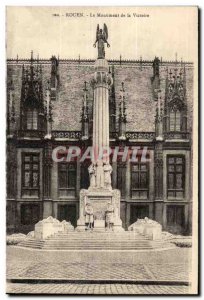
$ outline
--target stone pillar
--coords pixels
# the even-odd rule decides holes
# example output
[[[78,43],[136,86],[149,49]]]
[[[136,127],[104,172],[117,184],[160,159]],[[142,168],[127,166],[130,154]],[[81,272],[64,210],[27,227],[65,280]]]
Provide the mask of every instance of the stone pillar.
[[[43,168],[43,218],[46,218],[52,215],[52,208],[51,189],[51,180],[52,160],[52,147],[51,143],[47,140],[48,141],[46,146],[45,147],[44,151]]]
[[[117,162],[112,162],[112,166],[113,170],[112,175],[112,186],[113,188],[117,188]]]
[[[126,186],[125,197],[126,201],[130,199],[131,197],[131,164],[129,160],[127,160],[126,167]]]
[[[158,88],[157,93],[157,104],[155,122],[155,128],[156,138],[155,145],[154,166],[155,190],[154,216],[155,220],[161,224],[165,223],[164,219],[166,218],[166,207],[163,212],[164,192],[164,180],[166,180],[166,174],[164,177],[163,168],[164,164],[163,155],[163,112],[161,100],[161,92]]]
[[[93,124],[93,147],[97,158],[99,149],[102,147],[109,147],[109,95],[108,91],[109,87],[112,83],[112,79],[108,71],[108,62],[104,59],[98,59],[95,64],[95,69],[94,78],[92,81],[92,85],[94,89],[94,109],[93,113],[94,117]]]
[[[126,109],[125,100],[124,91],[125,93],[124,86],[124,82],[122,82],[122,87],[120,91],[121,91],[121,97],[120,95],[121,100],[119,104],[119,140],[126,140]]]
[[[45,137],[45,139],[51,139],[51,129],[52,131],[51,124],[52,119],[51,116],[51,94],[49,86],[48,86],[46,90],[46,117],[47,127],[47,131]]]
[[[85,84],[83,91],[84,91],[84,96],[82,112],[82,140],[84,141],[89,139],[89,115],[87,103],[87,83],[85,80],[84,84]]]
[[[79,198],[80,186],[80,179],[81,175],[80,172],[81,174],[80,169],[80,161],[78,156],[77,159],[77,163],[76,178],[77,176],[76,181],[76,197]]]
[[[155,147],[155,199],[158,200],[163,200],[163,155],[162,151],[163,147],[162,143],[157,143]]]

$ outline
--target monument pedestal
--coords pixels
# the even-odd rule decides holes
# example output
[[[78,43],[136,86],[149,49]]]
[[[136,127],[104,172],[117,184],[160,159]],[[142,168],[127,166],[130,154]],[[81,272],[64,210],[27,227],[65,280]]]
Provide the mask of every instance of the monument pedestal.
[[[120,191],[115,189],[116,190],[110,190],[102,188],[91,188],[87,190],[83,189],[80,192],[80,216],[77,222],[77,226],[76,231],[84,231],[86,226],[85,225],[85,204],[90,203],[93,208],[94,220],[94,231],[105,231],[106,229],[105,225],[106,213],[107,207],[109,202],[111,203],[114,209],[113,224],[113,230],[118,232],[119,231],[124,231],[120,217]]]
[[[94,226],[94,230],[102,231],[106,229],[106,215],[109,224],[113,225],[113,231],[123,231],[122,224],[120,217],[120,190],[112,190],[111,181],[111,176],[112,168],[109,162],[109,156],[102,157],[104,153],[104,149],[109,149],[109,89],[113,82],[109,69],[108,61],[105,59],[104,46],[104,38],[101,38],[99,45],[99,53],[98,58],[95,63],[94,69],[95,69],[91,83],[94,93],[93,116],[93,142],[92,144],[95,157],[88,169],[90,177],[90,186],[88,190],[84,189],[80,191],[80,208],[79,206],[80,215],[77,224],[77,231],[84,231],[86,226],[85,222],[91,215],[91,221],[93,212]],[[85,205],[89,203],[91,205]]]

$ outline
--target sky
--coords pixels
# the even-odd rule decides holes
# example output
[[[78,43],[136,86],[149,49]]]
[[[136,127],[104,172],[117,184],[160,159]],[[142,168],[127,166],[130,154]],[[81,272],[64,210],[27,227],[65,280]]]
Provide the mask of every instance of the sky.
[[[106,49],[106,55],[107,59],[119,59],[120,55],[124,59],[143,59],[152,60],[155,56],[162,57],[163,60],[175,60],[176,54],[178,60],[189,61],[194,61],[197,55],[197,7],[87,7],[36,7],[7,7],[6,30],[6,36],[7,58],[16,58],[17,54],[19,58],[30,58],[31,49],[36,57],[48,59],[53,55],[69,59],[78,59],[79,55],[81,59],[95,59],[97,55],[97,50],[92,46],[95,41],[97,23],[103,28],[103,22],[107,24],[109,36],[108,41],[112,47]],[[98,17],[96,13],[111,14],[116,14],[120,17]],[[78,12],[81,16],[69,16]],[[139,14],[146,15],[150,17],[138,17]],[[59,16],[54,16],[54,14],[59,14]],[[134,13],[138,15],[135,18]]]

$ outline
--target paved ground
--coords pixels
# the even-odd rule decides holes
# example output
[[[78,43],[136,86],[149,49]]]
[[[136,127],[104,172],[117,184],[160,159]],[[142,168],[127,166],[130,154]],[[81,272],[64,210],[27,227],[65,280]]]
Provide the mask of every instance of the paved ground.
[[[146,285],[124,284],[7,284],[7,293],[26,294],[76,294],[80,295],[95,294],[104,294],[123,295],[127,294],[128,295],[145,294],[143,295],[156,294],[188,294],[189,290],[189,286],[178,286],[156,285]]]
[[[106,293],[111,294],[163,294],[167,293],[174,294],[184,294],[188,292],[188,287],[182,284],[189,282],[191,249],[187,248],[176,248],[169,250],[146,252],[108,252],[92,251],[88,252],[54,251],[46,251],[25,249],[14,247],[8,247],[7,252],[7,279],[15,281],[7,284],[7,292],[18,293],[47,293],[92,294]],[[74,280],[74,283],[60,284],[49,283],[45,285],[45,280]],[[26,284],[26,279],[29,280],[35,279],[40,280],[44,280],[44,283],[38,284]],[[105,280],[113,284],[98,284],[97,280]],[[179,284],[179,286],[166,286],[170,283]],[[144,284],[150,282],[159,285],[155,286],[148,284]],[[15,283],[16,280],[22,280],[22,283]],[[128,281],[139,284],[127,284]],[[79,285],[79,280],[83,283]],[[161,285],[162,281],[165,284]]]

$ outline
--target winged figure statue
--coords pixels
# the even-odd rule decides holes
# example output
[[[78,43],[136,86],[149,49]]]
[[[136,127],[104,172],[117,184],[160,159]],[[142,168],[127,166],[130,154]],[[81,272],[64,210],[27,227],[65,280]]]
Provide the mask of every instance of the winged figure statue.
[[[103,30],[99,28],[99,24],[97,25],[96,36],[96,40],[93,46],[96,47],[96,43],[98,43],[98,59],[102,59],[105,58],[105,49],[104,44],[106,43],[108,48],[109,46],[110,48],[110,45],[107,40],[108,38],[108,29],[106,24],[104,24],[103,29]]]

